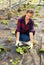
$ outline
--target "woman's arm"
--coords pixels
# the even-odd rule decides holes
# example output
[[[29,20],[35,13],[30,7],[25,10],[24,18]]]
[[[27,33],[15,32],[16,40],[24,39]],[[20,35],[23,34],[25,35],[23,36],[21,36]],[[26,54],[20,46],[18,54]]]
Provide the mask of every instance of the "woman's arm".
[[[33,43],[33,33],[31,32],[29,33],[30,41],[31,42]]]
[[[20,32],[17,32],[16,36],[16,40],[20,41],[19,40],[20,36]]]
[[[18,40],[19,42],[20,34],[20,19],[18,19],[17,30],[16,36],[16,40]]]
[[[33,39],[34,27],[34,21],[32,21],[30,25],[29,36],[30,36],[30,40],[33,44]]]

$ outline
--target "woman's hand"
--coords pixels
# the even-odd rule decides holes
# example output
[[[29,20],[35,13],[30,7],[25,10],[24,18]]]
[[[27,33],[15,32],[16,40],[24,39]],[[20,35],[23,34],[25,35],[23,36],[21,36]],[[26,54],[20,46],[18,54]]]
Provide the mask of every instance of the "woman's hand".
[[[16,46],[18,46],[19,44],[19,46],[23,45],[22,42],[17,40],[16,42]]]

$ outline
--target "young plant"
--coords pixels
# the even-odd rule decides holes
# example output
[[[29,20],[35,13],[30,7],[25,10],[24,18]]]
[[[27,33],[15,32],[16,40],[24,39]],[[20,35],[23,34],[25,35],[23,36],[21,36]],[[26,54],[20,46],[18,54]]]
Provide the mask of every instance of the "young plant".
[[[5,50],[4,46],[1,46],[0,44],[0,54],[3,52],[5,52]]]
[[[35,25],[33,26],[38,27],[38,24],[35,19],[34,24]]]
[[[35,13],[39,13],[39,10],[36,10]]]
[[[41,48],[40,51],[42,53],[44,53],[44,49]]]
[[[16,32],[15,28],[13,31],[12,29],[12,35],[15,35],[15,30]]]
[[[8,41],[12,41],[13,40],[12,36],[8,36]]]
[[[21,53],[19,54],[24,54],[24,52],[22,48],[23,47],[18,47],[17,49],[16,47],[16,52]]]
[[[21,53],[19,54],[24,54],[26,51],[30,49],[30,47],[28,46],[21,46],[23,47],[18,47],[16,48],[16,52]]]
[[[2,22],[1,23],[5,25],[9,24],[8,23],[8,21],[6,20],[2,20]]]
[[[11,58],[10,63],[11,61],[12,65],[19,65],[17,64],[21,61],[18,59],[15,61],[14,62]]]
[[[36,13],[36,16],[39,16],[39,13]]]

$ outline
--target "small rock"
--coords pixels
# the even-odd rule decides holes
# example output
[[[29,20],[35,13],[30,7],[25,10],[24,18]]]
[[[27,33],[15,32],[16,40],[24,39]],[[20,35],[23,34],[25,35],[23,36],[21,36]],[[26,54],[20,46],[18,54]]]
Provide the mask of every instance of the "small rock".
[[[9,59],[12,59],[14,57],[10,54],[9,53],[7,58]]]
[[[42,28],[42,32],[44,33],[44,28]]]

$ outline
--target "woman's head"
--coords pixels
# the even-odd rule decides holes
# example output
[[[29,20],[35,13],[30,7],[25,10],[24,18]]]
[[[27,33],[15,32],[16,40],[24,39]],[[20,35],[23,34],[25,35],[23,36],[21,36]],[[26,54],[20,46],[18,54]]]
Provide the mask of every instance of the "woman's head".
[[[26,18],[29,19],[34,15],[34,11],[32,10],[27,10],[26,13]]]

